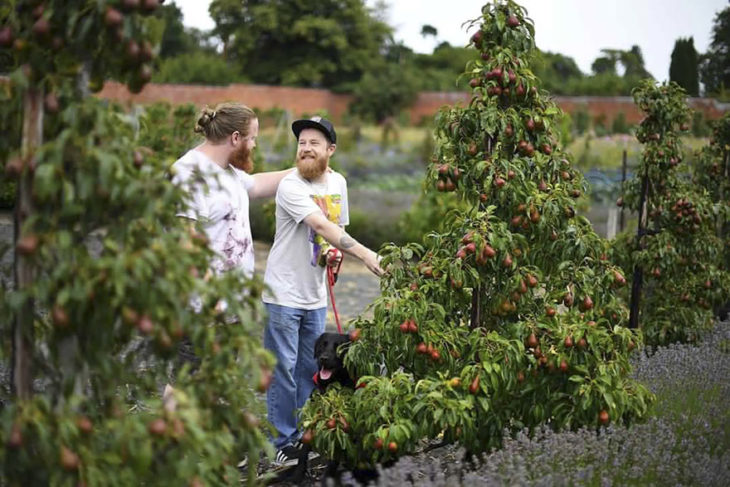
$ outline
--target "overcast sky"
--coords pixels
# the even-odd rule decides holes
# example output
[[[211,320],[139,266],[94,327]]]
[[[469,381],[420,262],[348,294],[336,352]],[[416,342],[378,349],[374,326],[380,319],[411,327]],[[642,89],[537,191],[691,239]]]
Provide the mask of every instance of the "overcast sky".
[[[590,73],[591,64],[604,48],[628,50],[634,43],[642,49],[647,70],[658,80],[667,80],[671,53],[676,38],[693,36],[695,48],[701,53],[707,50],[711,37],[711,31],[715,14],[729,5],[728,0],[520,0],[520,4],[527,8],[529,17],[535,22],[537,46],[542,50],[556,52],[572,57],[584,73]],[[478,17],[485,0],[384,0],[389,7],[385,17],[387,22],[396,29],[395,38],[416,51],[430,53],[438,42],[446,41],[457,46],[466,45],[470,34],[461,26],[464,22]],[[174,0],[183,11],[185,24],[205,30],[214,26],[208,12],[209,0]],[[420,32],[425,23],[437,28],[438,33],[436,40],[421,37]],[[374,6],[377,0],[365,0],[368,5]]]

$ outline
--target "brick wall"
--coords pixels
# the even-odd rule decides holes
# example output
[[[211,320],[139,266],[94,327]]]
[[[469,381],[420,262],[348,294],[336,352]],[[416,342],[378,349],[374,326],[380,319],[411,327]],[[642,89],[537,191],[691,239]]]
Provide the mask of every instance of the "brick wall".
[[[263,111],[274,108],[289,110],[294,117],[313,113],[320,110],[326,110],[335,121],[340,121],[352,99],[350,95],[336,94],[326,90],[318,89],[236,84],[225,86],[178,85],[166,84],[147,84],[140,94],[131,94],[124,85],[109,81],[97,96],[125,103],[137,103],[142,104],[157,101],[167,101],[173,104],[192,103],[200,107],[224,101],[238,101]],[[566,112],[573,113],[577,110],[586,110],[592,119],[603,115],[608,125],[622,111],[629,123],[636,123],[641,120],[642,116],[631,97],[566,97],[558,96],[553,99]],[[411,122],[416,123],[434,116],[440,107],[458,104],[466,105],[471,96],[468,92],[422,92],[418,96],[414,104],[409,111]],[[707,98],[689,98],[689,104],[693,109],[703,112],[706,118],[717,119],[730,109],[730,104],[720,102]]]
[[[97,96],[127,104],[142,104],[160,101],[165,101],[175,104],[193,103],[201,108],[207,104],[211,106],[224,101],[239,101],[251,107],[264,111],[274,108],[290,110],[295,117],[305,114],[311,114],[324,109],[336,120],[340,120],[345,113],[352,97],[348,95],[335,94],[327,90],[259,85],[235,84],[224,86],[183,85],[165,84],[147,84],[139,94],[131,94],[123,84],[108,81],[101,92]]]

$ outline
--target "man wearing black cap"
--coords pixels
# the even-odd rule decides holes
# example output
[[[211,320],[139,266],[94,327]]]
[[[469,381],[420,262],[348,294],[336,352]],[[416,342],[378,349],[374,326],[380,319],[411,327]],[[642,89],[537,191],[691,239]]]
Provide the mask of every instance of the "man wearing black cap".
[[[296,170],[282,179],[276,194],[276,235],[268,260],[264,279],[268,289],[262,296],[269,315],[263,344],[277,357],[277,364],[267,396],[268,419],[278,432],[273,442],[277,450],[276,464],[292,464],[298,456],[297,444],[298,438],[296,411],[302,407],[310,395],[314,386],[312,378],[317,371],[317,365],[314,359],[314,343],[325,328],[327,296],[323,256],[332,246],[359,259],[376,275],[382,275],[377,254],[356,241],[345,232],[344,227],[349,223],[346,182],[343,176],[328,169],[329,160],[336,150],[336,132],[331,122],[320,117],[295,121],[291,127],[297,139]]]

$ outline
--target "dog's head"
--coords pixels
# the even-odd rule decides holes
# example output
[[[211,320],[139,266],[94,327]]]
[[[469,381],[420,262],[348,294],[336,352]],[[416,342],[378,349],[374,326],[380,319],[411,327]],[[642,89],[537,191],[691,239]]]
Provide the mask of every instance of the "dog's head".
[[[314,358],[317,360],[319,380],[325,382],[329,382],[333,380],[344,370],[343,357],[350,340],[347,335],[337,333],[325,332],[319,337],[315,343],[314,352]]]

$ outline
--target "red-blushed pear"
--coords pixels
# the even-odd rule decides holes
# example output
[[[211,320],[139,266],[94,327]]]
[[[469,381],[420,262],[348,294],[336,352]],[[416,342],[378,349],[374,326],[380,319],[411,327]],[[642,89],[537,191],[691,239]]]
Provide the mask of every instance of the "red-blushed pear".
[[[11,431],[6,443],[9,448],[14,449],[18,449],[22,447],[24,442],[21,428],[18,423],[13,423],[11,427]]]
[[[12,28],[9,26],[4,26],[0,31],[0,48],[9,48],[13,46],[14,40],[14,36]]]
[[[46,94],[44,98],[44,108],[47,113],[54,114],[58,112],[60,108],[59,100],[55,93],[51,92]]]
[[[598,415],[598,419],[601,424],[604,425],[608,424],[610,420],[610,416],[606,410],[601,410]]]
[[[472,394],[476,394],[479,390],[480,383],[480,379],[479,375],[476,375],[472,381],[469,386],[469,392]]]
[[[16,251],[21,255],[26,256],[30,256],[36,253],[39,245],[39,239],[37,235],[33,234],[26,234],[19,239],[16,245]]]
[[[69,316],[66,310],[62,306],[58,305],[53,305],[51,312],[51,317],[53,325],[58,328],[63,329],[68,327],[70,322]]]
[[[84,416],[79,416],[76,420],[76,425],[79,430],[80,431],[85,434],[90,434],[93,429],[93,425],[91,421],[88,417]]]
[[[267,368],[261,368],[260,376],[259,381],[257,385],[257,391],[262,393],[268,390],[269,387],[273,378],[273,373]]]
[[[585,296],[581,303],[580,304],[579,309],[582,311],[587,311],[593,309],[594,304],[593,301],[590,296]]]
[[[123,14],[114,8],[109,6],[106,10],[104,17],[104,22],[106,26],[112,29],[119,27],[123,22],[124,18]]]
[[[50,24],[48,20],[44,18],[40,18],[33,24],[32,29],[33,34],[37,37],[41,39],[45,39],[49,36],[51,28]]]
[[[62,445],[60,451],[59,457],[60,463],[63,469],[69,472],[75,471],[79,468],[80,462],[78,455],[66,447]]]
[[[165,420],[161,418],[157,418],[148,423],[148,429],[147,427],[149,433],[154,436],[161,436],[165,434],[167,427]]]
[[[564,373],[565,373],[568,371],[569,367],[567,361],[564,359],[560,361],[559,367],[560,371]]]
[[[409,333],[417,333],[419,328],[415,320],[412,319],[409,321],[408,328]]]
[[[137,322],[136,325],[141,334],[150,335],[154,330],[155,326],[151,319],[146,315],[142,315]]]

